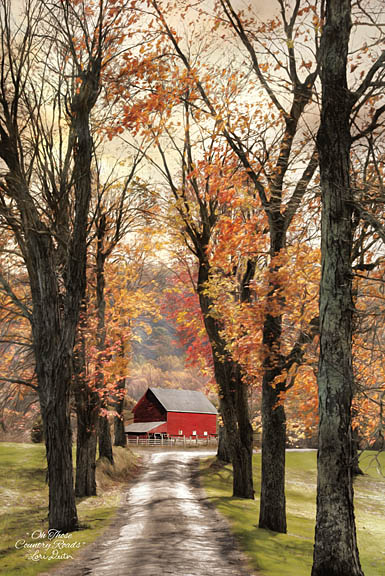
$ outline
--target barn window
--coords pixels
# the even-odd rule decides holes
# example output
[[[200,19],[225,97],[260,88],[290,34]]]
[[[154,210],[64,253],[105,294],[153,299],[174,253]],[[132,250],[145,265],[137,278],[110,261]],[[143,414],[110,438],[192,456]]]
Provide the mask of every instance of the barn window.
[[[181,435],[183,435],[183,430],[179,430],[178,434]]]
[[[208,435],[207,431],[204,431],[204,436],[207,436]]]
[[[192,432],[193,437],[194,436],[197,434],[195,430]]]

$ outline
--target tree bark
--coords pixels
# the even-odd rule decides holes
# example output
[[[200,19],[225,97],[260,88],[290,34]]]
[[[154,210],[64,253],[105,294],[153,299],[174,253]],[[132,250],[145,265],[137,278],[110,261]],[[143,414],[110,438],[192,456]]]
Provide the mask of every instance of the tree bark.
[[[318,378],[320,423],[319,432],[317,497],[317,512],[312,576],[362,576],[357,545],[354,513],[351,456],[351,406],[353,386],[352,351],[352,313],[353,309],[351,256],[352,242],[352,192],[350,184],[350,115],[353,102],[347,86],[346,72],[348,47],[351,27],[351,0],[328,0],[326,4],[326,19],[322,38],[321,53],[322,109],[317,142],[319,153],[322,201],[321,234],[322,269],[320,291],[320,353]]]
[[[86,369],[85,362],[85,344],[84,335],[81,331],[82,325],[81,321],[78,347],[74,359],[74,390],[77,418],[77,440],[76,463],[75,496],[79,497],[83,497],[96,495],[96,477],[95,475],[96,467],[97,427],[99,410],[99,396],[96,391],[91,390],[84,377]]]
[[[220,425],[218,431],[218,438],[217,459],[226,463],[231,463],[231,457],[226,436],[226,432],[224,426]]]
[[[118,397],[116,401],[115,409],[118,415],[114,416],[114,445],[117,446],[125,447],[127,443],[127,439],[124,430],[123,409],[124,405],[125,391],[125,380],[124,378],[119,381],[117,385],[117,389]]]
[[[286,517],[285,484],[285,461],[286,439],[286,418],[283,404],[279,404],[279,396],[280,390],[279,386],[273,387],[273,382],[277,371],[273,369],[265,369],[263,376],[262,389],[262,439],[261,462],[261,485],[260,504],[259,527],[281,533],[287,533]],[[272,319],[275,323],[277,318]]]
[[[78,522],[73,484],[72,445],[72,435],[70,422],[69,397],[71,373],[69,357],[55,358],[51,373],[47,373],[47,362],[36,361],[36,367],[39,377],[39,393],[44,430],[48,473],[47,471],[49,490],[49,528],[65,533],[77,530]],[[55,388],[55,395],[45,393],[52,384]],[[45,386],[41,384],[44,379],[49,379]]]
[[[39,397],[44,428],[49,488],[49,528],[63,532],[78,530],[78,522],[73,482],[72,443],[72,436],[70,420],[70,394],[72,375],[72,358],[77,318],[68,314],[60,315],[63,305],[56,274],[55,254],[52,239],[49,234],[39,234],[39,230],[46,230],[39,222],[32,211],[25,210],[23,216],[27,222],[35,222],[35,229],[29,231],[28,252],[25,259],[28,270],[33,305],[32,326],[33,342]]]
[[[274,381],[283,371],[283,360],[281,355],[282,315],[279,310],[274,315],[268,311],[277,306],[274,300],[280,299],[279,292],[281,288],[276,279],[279,268],[273,260],[285,247],[284,221],[280,212],[280,197],[278,193],[272,198],[279,203],[274,208],[269,216],[270,230],[270,252],[272,260],[272,267],[270,271],[270,292],[268,296],[267,311],[263,328],[263,344],[265,352],[263,367],[262,392],[262,439],[261,462],[261,485],[259,527],[281,533],[286,533],[285,467],[286,435],[286,421],[285,410],[280,395],[284,389],[285,383],[278,384]]]
[[[97,346],[99,353],[97,368],[98,372],[97,379],[97,385],[99,389],[101,398],[101,408],[107,411],[108,405],[107,393],[103,390],[104,384],[104,379],[102,358],[105,353],[106,337],[105,314],[106,303],[105,302],[105,281],[104,272],[106,256],[104,249],[104,243],[106,232],[106,215],[102,213],[97,222],[97,242],[96,265],[96,300],[98,320],[97,331]],[[113,457],[111,433],[108,417],[102,413],[99,417],[98,433],[99,445],[99,457],[108,459],[112,465],[114,462]]]
[[[97,491],[95,474],[96,468],[97,424],[98,404],[94,405],[91,399],[89,390],[85,387],[79,388],[75,392],[77,415],[77,441],[76,464],[76,472],[75,493],[77,497],[95,496]]]
[[[234,494],[243,497],[250,498],[254,498],[253,477],[253,464],[252,460],[253,452],[253,431],[250,421],[248,401],[247,386],[243,381],[240,367],[236,364],[236,383],[235,394],[236,424],[238,428],[239,442],[237,436],[233,445],[233,458],[232,456],[234,480],[233,486]]]
[[[110,463],[114,464],[112,447],[112,443],[110,425],[108,417],[99,416],[98,429],[99,451],[99,458],[107,458]]]
[[[209,263],[200,259],[198,277],[198,293],[207,333],[212,349],[215,378],[219,388],[222,416],[233,469],[233,496],[254,499],[252,468],[253,434],[250,422],[247,394],[247,385],[243,382],[240,368],[231,358],[226,348],[226,344],[220,334],[221,327],[217,320],[210,315],[211,301],[205,290],[209,275]]]
[[[122,417],[119,417],[115,416],[114,425],[114,445],[117,446],[126,447],[127,443],[127,440],[126,435],[124,431],[124,422]]]

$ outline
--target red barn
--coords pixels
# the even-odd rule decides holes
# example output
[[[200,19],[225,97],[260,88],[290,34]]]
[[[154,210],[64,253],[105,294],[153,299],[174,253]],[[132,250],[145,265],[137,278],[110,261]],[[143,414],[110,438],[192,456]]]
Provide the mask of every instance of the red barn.
[[[197,391],[157,388],[149,388],[133,409],[134,417],[134,423],[125,427],[125,432],[130,436],[144,436],[161,435],[169,437],[195,437],[202,438],[216,436],[216,430],[217,410],[203,393]]]

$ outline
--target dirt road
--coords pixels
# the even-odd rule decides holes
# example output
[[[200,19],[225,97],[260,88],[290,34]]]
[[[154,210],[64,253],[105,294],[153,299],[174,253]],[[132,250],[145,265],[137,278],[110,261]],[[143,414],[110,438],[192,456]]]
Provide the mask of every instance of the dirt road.
[[[241,557],[227,528],[226,524],[207,503],[202,492],[194,481],[194,460],[204,453],[175,451],[154,453],[149,456],[144,473],[137,483],[131,487],[126,496],[126,503],[119,512],[115,525],[106,534],[105,539],[96,546],[73,566],[61,566],[60,575],[67,576],[67,571],[72,576],[167,576],[247,576]]]

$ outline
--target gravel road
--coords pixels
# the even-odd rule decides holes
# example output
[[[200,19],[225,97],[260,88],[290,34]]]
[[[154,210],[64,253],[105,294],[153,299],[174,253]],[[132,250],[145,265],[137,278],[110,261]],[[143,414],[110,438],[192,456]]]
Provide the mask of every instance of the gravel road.
[[[227,524],[208,503],[196,480],[197,458],[207,454],[203,452],[175,451],[149,454],[143,475],[127,492],[124,502],[113,525],[97,543],[79,556],[75,563],[63,563],[58,571],[53,573],[62,576],[165,576],[249,576],[242,558],[227,528]]]

